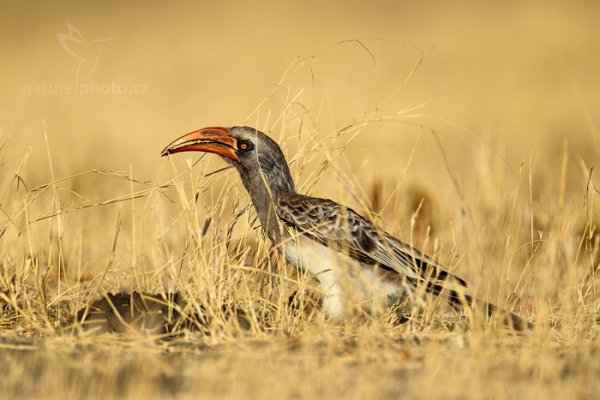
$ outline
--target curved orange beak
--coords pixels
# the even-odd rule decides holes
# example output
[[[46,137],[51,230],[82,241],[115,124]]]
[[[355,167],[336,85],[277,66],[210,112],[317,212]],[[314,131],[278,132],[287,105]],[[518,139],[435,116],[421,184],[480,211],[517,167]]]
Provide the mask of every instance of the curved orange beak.
[[[189,151],[198,151],[214,153],[238,162],[240,161],[236,153],[237,147],[237,140],[230,135],[229,128],[217,127],[208,127],[184,135],[175,140],[165,147],[161,153],[162,157],[174,153]]]

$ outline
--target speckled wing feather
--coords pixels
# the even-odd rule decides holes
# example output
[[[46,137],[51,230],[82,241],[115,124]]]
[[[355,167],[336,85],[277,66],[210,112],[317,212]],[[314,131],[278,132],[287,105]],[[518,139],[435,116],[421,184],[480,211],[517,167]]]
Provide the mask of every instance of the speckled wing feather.
[[[410,281],[416,283],[425,282],[429,291],[439,293],[447,282],[457,283],[461,286],[466,287],[466,282],[462,279],[451,274],[442,268],[432,259],[414,248],[383,231],[377,229],[370,221],[349,208],[344,207],[331,200],[311,197],[298,194],[287,194],[279,197],[276,202],[275,206],[277,214],[284,224],[322,244],[336,249],[365,264],[377,264],[383,268],[392,270],[404,276]],[[459,296],[456,292],[450,296]]]

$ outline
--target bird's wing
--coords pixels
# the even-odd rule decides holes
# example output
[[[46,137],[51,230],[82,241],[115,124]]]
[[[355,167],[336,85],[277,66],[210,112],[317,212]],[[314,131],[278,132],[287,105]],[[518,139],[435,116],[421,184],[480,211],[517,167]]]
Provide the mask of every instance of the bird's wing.
[[[378,229],[368,220],[351,209],[343,206],[331,200],[311,197],[298,194],[289,194],[278,197],[275,207],[277,214],[284,224],[298,232],[305,235],[322,244],[336,249],[363,263],[370,264],[378,264],[382,267],[396,272],[415,282],[426,282],[430,291],[439,292],[446,282],[454,282],[464,287],[468,286],[464,280],[447,272],[432,259],[413,247]]]

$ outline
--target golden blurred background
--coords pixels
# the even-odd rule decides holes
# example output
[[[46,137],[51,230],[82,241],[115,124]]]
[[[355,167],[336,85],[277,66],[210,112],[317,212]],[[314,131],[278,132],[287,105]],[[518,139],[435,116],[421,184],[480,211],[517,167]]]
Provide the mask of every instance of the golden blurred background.
[[[130,169],[151,179],[160,167],[159,150],[175,136],[203,126],[249,124],[265,129],[286,106],[286,98],[297,100],[290,113],[298,115],[307,112],[323,136],[372,110],[399,86],[422,56],[422,61],[408,83],[386,104],[381,114],[393,113],[405,106],[430,101],[419,113],[431,116],[419,122],[438,127],[449,145],[461,146],[461,152],[467,159],[478,141],[438,119],[445,118],[479,135],[486,143],[502,139],[518,158],[536,153],[555,137],[568,136],[574,140],[599,144],[597,139],[592,140],[600,106],[600,28],[597,23],[600,7],[597,2],[387,2],[238,2],[55,2],[7,1],[0,19],[2,58],[0,65],[0,136],[16,155],[29,145],[34,146],[34,158],[44,158],[42,121],[45,120],[50,146],[57,158],[57,173],[66,174],[79,168]],[[366,158],[388,157],[400,163],[408,152],[405,145],[414,141],[414,127],[381,123],[367,127],[350,153],[355,165]],[[274,88],[296,57],[309,62],[298,68],[261,109],[260,115],[248,115]],[[67,93],[66,85],[80,85],[80,95]],[[47,179],[41,171],[30,179]],[[427,157],[426,163],[439,159],[438,154]]]

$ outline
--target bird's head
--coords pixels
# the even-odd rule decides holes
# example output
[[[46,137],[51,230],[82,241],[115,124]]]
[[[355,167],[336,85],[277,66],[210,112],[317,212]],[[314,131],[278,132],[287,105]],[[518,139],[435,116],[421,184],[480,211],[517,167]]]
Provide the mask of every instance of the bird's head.
[[[253,128],[237,126],[232,128],[216,127],[210,127],[197,130],[182,136],[172,142],[163,149],[161,156],[180,152],[195,151],[215,153],[221,156],[238,168],[253,169],[260,167],[267,169],[273,168],[276,164],[285,163],[285,158],[278,144],[265,134]]]
[[[266,180],[270,190],[283,194],[294,190],[294,186],[284,154],[278,144],[268,136],[254,128],[237,126],[232,128],[216,127],[210,127],[201,129],[182,136],[172,142],[163,149],[162,156],[180,152],[197,151],[214,153],[221,156],[238,170],[249,192],[262,186],[260,180]]]

